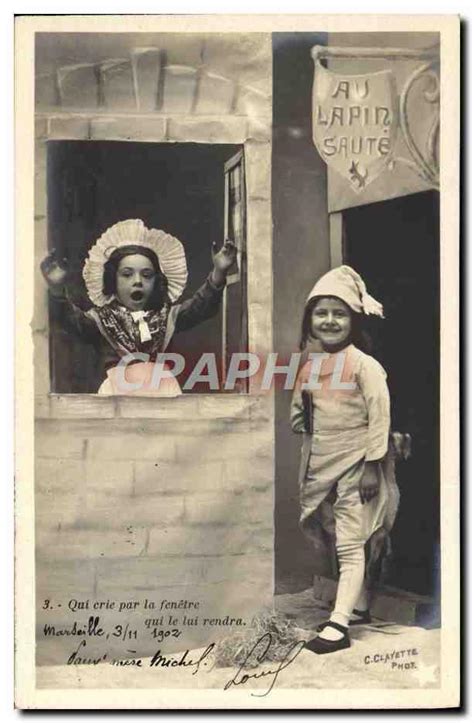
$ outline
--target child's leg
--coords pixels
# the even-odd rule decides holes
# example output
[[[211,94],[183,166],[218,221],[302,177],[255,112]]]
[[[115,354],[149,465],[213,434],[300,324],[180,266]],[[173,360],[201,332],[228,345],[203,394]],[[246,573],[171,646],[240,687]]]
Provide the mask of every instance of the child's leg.
[[[334,503],[334,513],[336,533],[336,548],[339,565],[339,579],[334,610],[330,617],[331,621],[347,627],[353,610],[357,603],[363,589],[365,570],[364,507],[360,501],[359,490],[359,475],[356,469],[352,469],[345,478],[338,483],[337,497]],[[334,640],[342,638],[342,633],[328,626],[319,634],[324,638]]]
[[[347,627],[349,622],[352,611],[356,606],[363,584],[365,567],[364,546],[357,542],[337,543],[337,551],[340,573],[334,610],[330,617],[331,621]],[[319,634],[326,639],[335,640],[342,638],[342,633],[328,626]]]

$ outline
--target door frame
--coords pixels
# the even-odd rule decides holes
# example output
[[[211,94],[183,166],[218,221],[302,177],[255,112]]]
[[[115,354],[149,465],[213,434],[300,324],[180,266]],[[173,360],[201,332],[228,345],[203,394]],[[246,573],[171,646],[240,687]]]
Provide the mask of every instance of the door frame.
[[[329,231],[330,253],[330,269],[334,268],[343,264],[345,260],[345,238],[343,212],[341,211],[329,213]]]

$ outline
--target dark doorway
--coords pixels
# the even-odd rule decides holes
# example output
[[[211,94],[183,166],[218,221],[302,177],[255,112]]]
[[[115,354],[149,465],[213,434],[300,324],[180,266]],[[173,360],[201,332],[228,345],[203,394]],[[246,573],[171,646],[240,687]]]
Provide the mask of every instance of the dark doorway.
[[[409,460],[398,464],[397,475],[401,496],[400,511],[392,534],[393,556],[389,583],[403,589],[423,594],[436,594],[439,583],[439,262],[439,195],[435,192],[426,192],[344,211],[345,243],[345,262],[354,267],[366,281],[369,291],[384,304],[385,320],[371,323],[370,331],[373,341],[373,354],[387,370],[392,402],[392,430],[411,433],[413,454]]]
[[[225,184],[225,163],[240,150],[241,146],[228,144],[99,142],[62,141],[48,143],[48,228],[49,244],[68,260],[72,271],[71,292],[78,306],[90,307],[81,275],[83,263],[89,249],[106,229],[118,221],[130,218],[141,218],[148,227],[163,229],[181,240],[185,249],[188,267],[188,280],[183,299],[191,296],[204,281],[212,268],[211,249],[212,242],[222,243],[224,234]],[[94,393],[104,378],[94,348],[52,324],[51,333],[51,390],[60,393]],[[222,320],[220,314],[195,328],[178,335],[173,339],[172,351],[183,354],[190,369],[203,352],[214,353],[219,361],[222,353]],[[210,391],[208,385],[196,386],[193,391]]]

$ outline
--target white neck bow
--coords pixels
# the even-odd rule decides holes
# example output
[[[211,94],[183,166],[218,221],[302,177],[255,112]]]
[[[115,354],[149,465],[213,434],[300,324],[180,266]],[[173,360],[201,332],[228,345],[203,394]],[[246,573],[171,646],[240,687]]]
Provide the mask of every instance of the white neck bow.
[[[142,343],[145,342],[150,341],[152,338],[148,325],[145,319],[147,312],[144,310],[139,310],[130,312],[134,322],[138,323],[139,327],[140,339]]]

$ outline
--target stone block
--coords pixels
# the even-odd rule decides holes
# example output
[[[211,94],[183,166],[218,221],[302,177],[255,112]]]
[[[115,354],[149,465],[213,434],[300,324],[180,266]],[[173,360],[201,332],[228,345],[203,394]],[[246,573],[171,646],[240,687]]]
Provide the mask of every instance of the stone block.
[[[96,530],[125,529],[136,530],[142,528],[155,526],[159,524],[166,525],[178,524],[182,520],[184,511],[184,502],[182,497],[157,495],[143,495],[139,497],[127,498],[115,495],[88,491],[83,502],[83,506],[78,521],[78,528]]]
[[[255,117],[253,116],[248,118],[248,138],[254,140],[262,142],[271,142],[272,138],[272,125],[271,120],[268,116],[264,117]]]
[[[60,419],[76,418],[85,419],[89,418],[96,419],[106,419],[115,417],[115,401],[113,397],[108,398],[95,395],[51,395],[50,400],[50,417]]]
[[[141,111],[152,111],[156,110],[158,103],[158,96],[163,58],[163,52],[156,48],[135,48],[131,53],[135,88],[138,102],[138,106]]]
[[[271,207],[268,199],[259,198],[249,199],[248,207],[247,222],[248,225],[247,236],[248,249],[255,253],[260,252],[260,259],[265,258],[271,262],[272,244],[272,228]],[[250,262],[249,267],[253,266],[256,272],[258,271],[261,278],[262,274],[262,270],[254,260],[250,253]],[[267,276],[270,278],[270,272]],[[256,171],[253,172],[255,177]],[[271,272],[271,265],[269,270]]]
[[[40,74],[35,77],[35,108],[51,108],[57,106],[59,101],[56,75],[52,72],[47,74]]]
[[[35,139],[39,140],[43,140],[47,138],[48,132],[48,118],[44,117],[36,118],[35,119]],[[36,155],[35,158],[36,161]]]
[[[201,65],[202,59],[203,40],[205,36],[199,33],[162,33],[157,39],[157,45],[163,53],[165,63],[168,65],[182,65],[194,67]]]
[[[40,172],[35,173],[34,184],[34,213],[35,217],[45,217],[47,214],[47,195],[46,178],[44,173]]]
[[[48,332],[49,323],[48,294],[45,282],[40,269],[40,264],[45,255],[43,252],[40,256],[35,253],[34,266],[34,298],[33,317],[31,321],[31,328],[34,333],[40,332],[46,335]],[[35,219],[35,227],[39,220]],[[46,222],[45,217],[40,220]]]
[[[206,525],[210,524],[231,525],[242,525],[266,522],[273,514],[273,505],[271,510],[265,510],[268,505],[266,499],[260,499],[257,504],[255,499],[245,494],[223,492],[219,495],[207,493],[195,493],[185,497],[185,522],[194,525]]]
[[[185,520],[187,524],[196,525],[211,525],[216,524],[225,525],[238,524],[244,522],[244,517],[242,511],[244,504],[243,498],[231,493],[219,494],[221,495],[198,493],[185,498]]]
[[[46,138],[48,131],[49,124],[49,120],[43,119],[46,123],[46,134],[44,138],[37,138],[35,142],[35,165],[34,169],[36,174],[43,175],[46,185],[47,159],[47,147]]]
[[[193,109],[196,90],[197,76],[197,71],[195,68],[182,65],[167,65],[164,71],[164,76],[163,93],[159,110],[167,114],[182,113],[191,113]]]
[[[106,558],[138,558],[145,550],[148,532],[142,528],[123,527],[115,530],[103,530],[81,529],[77,528],[61,529],[47,536],[37,536],[37,543],[40,542],[37,549],[38,559],[61,560],[69,559],[80,560],[87,560]],[[125,579],[121,583],[125,590],[127,586]]]
[[[219,75],[203,72],[199,77],[197,97],[195,108],[196,114],[227,114],[232,112],[235,89],[235,82]]]
[[[209,71],[218,73],[228,78],[237,79],[242,83],[251,85],[270,95],[272,88],[272,45],[270,33],[215,33],[206,35],[203,56],[203,62]]]
[[[33,317],[31,321],[31,330],[35,333],[40,333],[47,337],[48,333],[49,323],[48,293],[45,282],[40,269],[40,264],[47,252],[42,248],[46,241],[42,236],[42,231],[37,227],[41,226],[46,228],[46,217],[41,217],[40,219],[36,218],[34,222],[35,228],[34,284],[34,296]],[[45,395],[50,389],[43,390]],[[49,402],[48,404],[48,417],[49,415]]]
[[[247,193],[249,198],[271,200],[271,145],[268,143],[261,143],[250,141],[245,144],[245,162]],[[269,214],[270,216],[270,209],[268,209]]]
[[[90,133],[90,125],[89,120],[84,118],[62,117],[56,117],[58,116],[49,118],[48,140],[53,140],[88,140]]]
[[[150,494],[176,494],[187,491],[198,490],[213,490],[222,489],[223,465],[221,461],[203,461],[190,458],[186,458],[181,463],[151,462],[145,462],[139,461],[135,462],[135,495]]]
[[[175,442],[171,435],[160,438],[153,434],[131,432],[125,436],[122,430],[116,432],[112,430],[112,434],[98,433],[90,437],[87,452],[88,459],[112,460],[140,460],[171,461],[175,459]]]
[[[123,396],[116,398],[118,416],[126,418],[130,418],[174,420],[179,420],[194,419],[198,418],[200,409],[198,405],[198,400],[195,396],[187,395],[182,395],[181,397],[173,398],[150,398],[134,396],[127,397]]]
[[[272,342],[271,319],[271,314],[266,312],[260,301],[248,303],[248,339],[249,349],[256,353],[263,355],[272,350],[273,346]]]
[[[264,428],[264,422],[273,424],[274,405],[272,397],[268,393],[262,392],[263,393],[251,395],[254,401],[251,410],[251,415],[252,429]]]
[[[132,462],[124,460],[120,461],[108,460],[104,463],[101,459],[94,459],[88,458],[85,464],[85,471],[84,484],[87,489],[88,493],[107,493],[115,496],[128,497],[133,494],[134,486],[134,470]],[[126,500],[121,503],[127,505]]]
[[[251,441],[245,433],[236,433],[230,430],[226,433],[223,426],[220,433],[215,430],[212,436],[205,435],[199,436],[187,435],[183,434],[175,440],[177,460],[180,465],[185,465],[190,462],[203,461],[209,462],[216,461],[220,461],[246,454]]]
[[[254,554],[261,552],[273,552],[273,530],[269,528],[238,526],[220,527],[205,526],[199,527],[180,526],[166,527],[158,526],[150,530],[150,537],[147,552],[150,557],[157,557],[161,555],[170,555],[215,556],[217,552],[223,555],[231,555]]]
[[[371,613],[375,618],[401,625],[429,625],[431,628],[439,619],[439,605],[431,598],[388,587],[383,587],[375,592],[371,606]]]
[[[187,586],[202,583],[205,576],[206,558],[191,558],[142,557],[132,560],[124,560],[102,559],[97,562],[97,594],[103,596],[107,595],[117,597],[122,594],[129,599],[138,596],[157,600],[163,592],[163,588],[174,586],[178,588],[177,593],[181,597],[183,589]],[[189,600],[199,600],[189,591]]]
[[[198,401],[199,405],[199,415],[201,418],[216,419],[229,419],[235,421],[238,419],[245,420],[249,420],[255,403],[254,399],[246,395],[210,395],[208,396],[200,396]]]
[[[133,117],[109,118],[93,118],[91,121],[91,129],[90,131],[92,140],[123,140],[159,142],[166,139],[166,122],[164,118],[160,117]]]
[[[84,463],[82,460],[36,457],[35,462],[35,488],[40,492],[45,492],[53,494],[57,492],[64,493],[78,492],[84,489],[85,479]]]
[[[45,420],[38,420],[36,425],[35,442],[36,453],[39,457],[48,458],[75,459],[82,459],[84,451],[84,439],[78,437],[72,432],[68,432],[67,427],[63,432],[59,432]]]
[[[272,225],[270,204],[268,200],[254,199],[249,200],[248,207],[247,225],[248,269],[248,299],[249,321],[249,333],[252,326],[252,334],[249,340],[249,348],[253,351],[261,350],[266,351],[271,349],[271,335],[272,325],[270,315],[272,292]]]
[[[79,517],[79,513],[82,505],[82,491],[66,492],[60,492],[57,488],[54,490],[42,491],[37,487],[35,495],[35,520],[39,528],[49,530],[54,530],[66,526],[71,526],[75,524]]]
[[[212,583],[218,583],[226,581],[239,580],[244,580],[248,583],[259,583],[259,581],[272,581],[273,577],[273,550],[257,555],[248,554],[236,556],[227,556],[225,555],[213,558],[203,558],[207,560],[204,578],[205,582]]]
[[[34,170],[35,188],[35,222],[43,220],[43,224],[35,225],[35,254],[41,248],[44,254],[47,250],[47,227],[46,223],[47,203],[47,181],[46,177],[47,169],[47,145],[45,139],[37,139],[35,142]]]
[[[49,366],[49,334],[42,330],[33,333],[34,357],[34,373],[35,393],[39,395],[45,395],[49,393],[50,389]]]
[[[252,87],[246,86],[239,86],[236,104],[236,113],[250,118],[257,117],[265,117],[271,120],[272,110],[272,102],[271,95],[268,95]]]
[[[44,395],[35,395],[35,419],[49,418],[49,400],[48,396]]]
[[[236,490],[244,489],[247,493],[252,491],[257,492],[268,491],[273,492],[274,476],[274,466],[272,460],[260,457],[248,458],[243,457],[224,461],[223,486],[226,489],[232,488]]]
[[[78,599],[90,597],[94,592],[95,582],[95,562],[88,560],[73,560],[61,561],[55,560],[53,564],[47,561],[38,562],[36,568],[36,586],[38,603],[40,611],[45,599],[49,599],[52,605],[57,607],[57,603],[61,603],[64,608],[70,598]]]
[[[47,219],[45,216],[35,217],[34,225],[35,263],[39,270],[39,265],[44,258],[48,251],[47,224]],[[41,291],[44,292],[44,296],[46,300],[47,288],[42,275],[41,276],[42,280],[40,286]],[[46,302],[43,306],[47,307]]]
[[[120,59],[110,59],[100,65],[100,77],[102,96],[103,101],[107,109],[112,109],[128,111],[132,111],[137,109],[137,100],[135,94],[135,90],[132,69],[132,62],[128,59],[118,58]]]
[[[58,73],[58,82],[60,101],[61,105],[66,108],[79,108],[83,110],[98,107],[99,95],[98,73],[95,64],[84,63],[66,66],[59,68]]]
[[[169,120],[168,127],[168,139],[171,141],[217,143],[243,143],[246,138],[246,122],[244,118],[228,117],[224,119],[212,117],[200,117],[198,118],[185,118],[181,119],[173,118]]]

